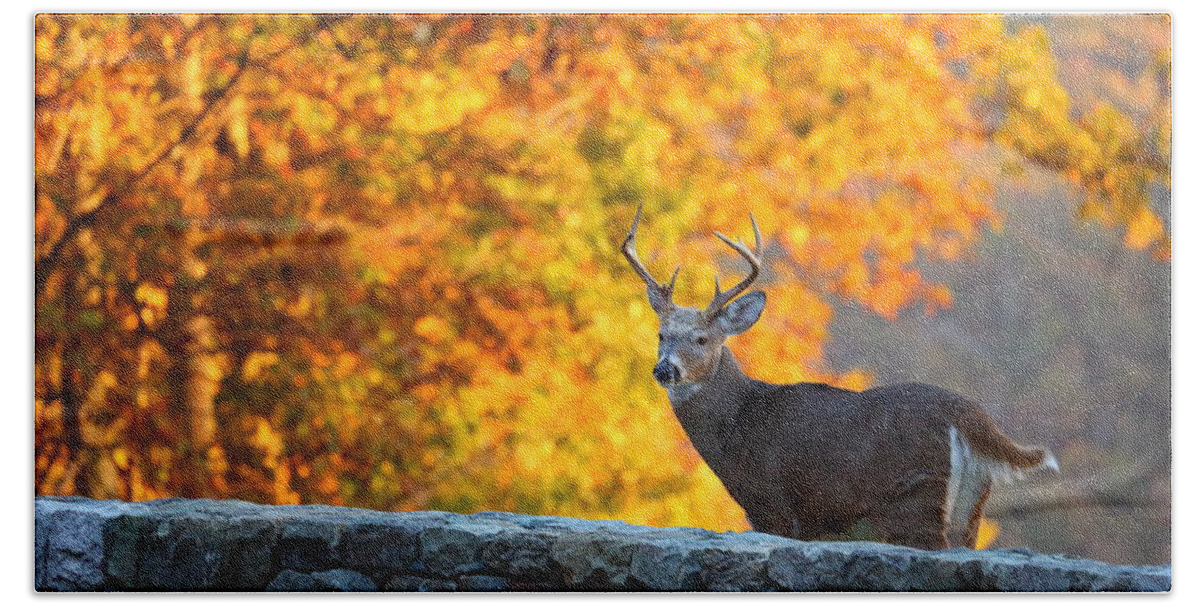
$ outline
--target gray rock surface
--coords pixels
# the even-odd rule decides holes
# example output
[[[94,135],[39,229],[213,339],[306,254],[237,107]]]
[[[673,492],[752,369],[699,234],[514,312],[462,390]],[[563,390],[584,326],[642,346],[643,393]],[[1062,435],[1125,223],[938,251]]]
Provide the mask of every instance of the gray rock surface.
[[[314,573],[312,576],[321,590],[338,591],[377,591],[378,589],[374,581],[368,577],[356,571],[343,569],[332,570]]]
[[[327,506],[267,506],[238,501],[169,499],[140,503],[56,497],[35,498],[35,589],[43,591],[131,590],[402,591],[544,591],[549,590],[698,591],[1168,591],[1171,586],[1171,566],[1125,566],[1022,550],[928,551],[868,542],[803,542],[757,533],[718,533],[691,528],[655,528],[624,523],[489,512],[470,515],[436,512],[389,513]]]
[[[432,579],[406,574],[391,577],[382,590],[389,591],[418,592],[440,592],[457,591],[457,586],[455,582],[441,579]]]

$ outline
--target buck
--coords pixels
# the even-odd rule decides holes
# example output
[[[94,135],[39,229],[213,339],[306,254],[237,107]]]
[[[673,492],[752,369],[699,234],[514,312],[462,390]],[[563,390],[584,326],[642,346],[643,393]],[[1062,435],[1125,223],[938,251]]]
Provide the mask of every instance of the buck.
[[[859,392],[818,383],[774,384],[747,377],[724,340],[748,330],[760,317],[767,298],[761,289],[741,295],[757,280],[762,264],[762,241],[752,214],[755,250],[718,232],[713,233],[749,264],[749,274],[729,290],[722,290],[718,275],[714,298],[704,311],[672,303],[678,267],[668,283],[659,284],[636,256],[635,238],[641,215],[640,206],[621,249],[633,269],[646,283],[649,302],[660,321],[658,352],[652,375],[666,390],[672,409],[693,445],[743,511],[756,531],[804,540],[844,536],[851,530],[869,530],[876,540],[926,549],[975,546],[982,510],[994,482],[1042,469],[1059,470],[1054,456],[1044,448],[1015,445],[978,404],[945,389],[918,383],[892,385]]]

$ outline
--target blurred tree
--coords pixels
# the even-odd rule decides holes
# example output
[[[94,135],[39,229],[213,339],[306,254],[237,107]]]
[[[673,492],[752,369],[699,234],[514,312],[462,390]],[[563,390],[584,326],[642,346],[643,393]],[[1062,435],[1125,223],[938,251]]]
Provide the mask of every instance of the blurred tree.
[[[1088,99],[1088,104],[1074,103],[1059,79],[1059,68],[1051,52],[1049,35],[1043,27],[1027,27],[1005,42],[997,55],[998,80],[985,86],[985,99],[1001,108],[1002,122],[988,133],[995,141],[1028,159],[1068,176],[1080,189],[1079,217],[1124,229],[1126,246],[1135,249],[1151,249],[1156,257],[1165,261],[1170,255],[1170,237],[1158,212],[1150,205],[1154,186],[1170,188],[1171,126],[1169,28],[1147,27],[1150,37],[1166,31],[1166,47],[1156,50],[1144,70],[1139,70],[1141,85],[1132,93]],[[1112,38],[1076,36],[1088,52],[1101,53],[1106,49],[1129,47]],[[1075,21],[1075,29],[1083,34],[1104,32],[1096,19]],[[1127,101],[1143,115],[1116,107],[1113,102]],[[1150,19],[1170,21],[1164,14]],[[1136,20],[1126,20],[1124,25],[1133,26]]]
[[[1036,34],[1007,35],[998,16],[801,15],[789,16],[39,16],[36,20],[36,402],[38,491],[146,498],[175,494],[229,496],[269,502],[320,502],[381,508],[500,509],[741,530],[742,514],[690,448],[649,376],[654,321],[641,289],[615,251],[637,203],[647,204],[646,242],[684,265],[679,299],[706,300],[715,249],[707,231],[746,232],[746,212],[755,211],[769,244],[770,314],[734,347],[755,374],[777,381],[819,379],[862,389],[866,372],[830,373],[822,352],[834,295],[852,299],[889,318],[913,303],[945,308],[951,294],[916,271],[918,255],[954,260],[996,216],[990,203],[997,172],[972,156],[997,143],[1038,159],[1059,144],[1030,134],[1046,112],[1015,87],[1028,80],[1053,83]],[[1058,167],[1098,193],[1126,156],[1069,153]],[[1090,197],[1130,227],[1140,220],[1109,194]],[[998,128],[976,110],[990,102],[1002,114]],[[1070,121],[1048,136],[1082,130]]]

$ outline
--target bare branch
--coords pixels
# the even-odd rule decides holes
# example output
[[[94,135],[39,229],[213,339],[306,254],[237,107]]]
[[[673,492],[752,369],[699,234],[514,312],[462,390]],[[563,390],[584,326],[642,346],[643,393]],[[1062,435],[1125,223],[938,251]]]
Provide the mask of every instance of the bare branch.
[[[1168,454],[1163,453],[1126,468],[1030,486],[1019,497],[1006,494],[993,494],[986,513],[993,518],[1018,517],[1041,512],[1103,507],[1112,508],[1170,508],[1169,501],[1147,494],[1146,489],[1155,473],[1169,469],[1170,465]]]

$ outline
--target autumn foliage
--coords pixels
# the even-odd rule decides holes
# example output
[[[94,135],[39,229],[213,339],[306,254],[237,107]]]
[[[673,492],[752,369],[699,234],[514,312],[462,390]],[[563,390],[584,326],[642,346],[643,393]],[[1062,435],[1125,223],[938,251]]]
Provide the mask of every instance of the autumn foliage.
[[[272,503],[331,503],[385,509],[505,510],[744,530],[743,515],[692,450],[651,376],[656,319],[617,248],[638,204],[645,205],[641,256],[659,277],[682,263],[677,301],[708,302],[713,274],[737,269],[709,231],[745,236],[754,211],[767,245],[768,310],[759,325],[731,344],[752,375],[778,382],[817,380],[863,389],[868,372],[830,370],[821,353],[834,298],[851,299],[888,318],[910,305],[936,310],[953,304],[950,292],[917,271],[921,258],[956,259],[1001,220],[991,201],[1004,165],[1029,161],[1052,168],[1079,185],[1078,213],[1122,231],[1127,245],[1169,257],[1168,232],[1148,201],[1150,187],[1169,187],[1169,91],[1143,116],[1104,103],[1076,113],[1039,27],[1009,33],[996,15],[558,16],[39,15],[36,20],[36,492],[142,499],[179,495],[232,497]],[[1155,63],[1169,87],[1169,53]]]

